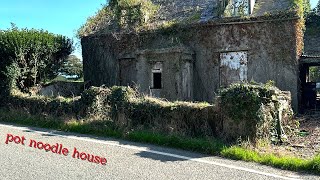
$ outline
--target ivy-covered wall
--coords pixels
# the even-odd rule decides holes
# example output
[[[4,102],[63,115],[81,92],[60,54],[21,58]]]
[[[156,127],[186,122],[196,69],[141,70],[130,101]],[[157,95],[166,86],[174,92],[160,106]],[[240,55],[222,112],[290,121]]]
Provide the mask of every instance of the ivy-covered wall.
[[[220,54],[227,52],[247,51],[248,57],[248,65],[247,80],[265,83],[269,80],[273,80],[280,89],[290,91],[292,96],[292,103],[295,110],[297,110],[298,104],[298,59],[302,48],[301,20],[297,18],[288,18],[280,19],[269,18],[269,19],[243,20],[240,22],[214,22],[202,24],[197,24],[185,26],[173,26],[173,27],[150,32],[144,32],[137,34],[110,34],[95,36],[90,36],[82,38],[82,43],[84,66],[84,72],[85,80],[90,82],[94,85],[100,85],[104,84],[108,86],[119,85],[119,59],[125,57],[136,59],[140,58],[138,52],[145,50],[151,51],[163,48],[174,48],[178,46],[186,47],[194,52],[193,75],[193,100],[198,101],[207,101],[212,102],[220,86]],[[130,74],[138,79],[141,78],[136,74]]]
[[[54,117],[54,123],[47,119],[46,124],[56,123],[69,119],[73,119],[82,122],[106,122],[108,125],[101,127],[106,129],[119,130],[126,134],[136,131],[147,131],[164,134],[191,137],[198,137],[207,138],[218,137],[228,142],[237,140],[238,138],[249,139],[253,141],[260,139],[267,139],[277,143],[285,140],[285,134],[291,134],[291,128],[295,128],[295,122],[292,118],[292,110],[290,106],[290,94],[279,90],[270,83],[265,85],[261,84],[235,84],[230,87],[225,89],[220,92],[216,102],[211,104],[204,102],[193,103],[178,101],[168,101],[143,95],[131,88],[115,86],[110,88],[98,87],[92,87],[84,91],[80,97],[74,98],[31,96],[27,94],[16,93],[10,97],[7,106],[5,107],[8,111],[13,110],[18,110],[29,114],[47,118],[48,117]]]

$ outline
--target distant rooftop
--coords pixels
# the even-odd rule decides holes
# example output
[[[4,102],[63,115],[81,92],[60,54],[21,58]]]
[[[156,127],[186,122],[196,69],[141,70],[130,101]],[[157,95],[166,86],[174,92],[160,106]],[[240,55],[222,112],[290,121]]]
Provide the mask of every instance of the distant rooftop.
[[[312,16],[312,20],[307,21],[306,26],[306,30],[304,38],[304,54],[310,56],[316,56],[316,57],[320,56],[320,16]]]

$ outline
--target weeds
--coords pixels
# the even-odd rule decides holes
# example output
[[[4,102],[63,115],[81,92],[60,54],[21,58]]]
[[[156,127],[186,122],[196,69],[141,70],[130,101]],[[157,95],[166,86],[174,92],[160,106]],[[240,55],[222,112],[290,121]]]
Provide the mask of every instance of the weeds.
[[[23,111],[15,110],[0,109],[0,122],[5,122],[14,123],[36,127],[55,129],[69,132],[73,132],[108,137],[114,137],[138,142],[142,142],[165,146],[194,151],[207,154],[223,156],[224,157],[239,160],[254,162],[279,168],[296,171],[305,171],[320,174],[320,154],[311,159],[304,159],[286,156],[278,156],[268,153],[263,154],[250,149],[238,146],[229,146],[218,140],[213,138],[192,138],[173,135],[165,135],[148,131],[132,131],[128,132],[122,129],[116,129],[110,121],[79,121],[71,117],[65,119],[48,116],[39,116],[31,115]]]

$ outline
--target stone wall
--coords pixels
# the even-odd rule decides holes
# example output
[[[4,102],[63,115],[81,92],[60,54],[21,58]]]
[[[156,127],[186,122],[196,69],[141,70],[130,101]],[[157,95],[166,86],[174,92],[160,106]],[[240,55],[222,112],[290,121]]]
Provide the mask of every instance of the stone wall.
[[[164,101],[160,99],[144,96],[137,95],[131,88],[121,87],[113,87],[109,89],[93,87],[83,93],[81,101],[88,102],[85,106],[94,107],[86,113],[96,116],[97,112],[101,112],[100,119],[111,119],[117,128],[124,129],[131,131],[138,130],[145,130],[158,133],[194,137],[217,137],[229,142],[235,141],[239,138],[246,140],[268,139],[275,142],[286,140],[285,136],[291,134],[291,128],[295,128],[295,122],[292,118],[292,114],[290,93],[281,91],[274,87],[265,85],[250,85],[236,85],[232,88],[226,89],[227,94],[233,94],[243,103],[232,103],[232,108],[230,109],[228,98],[221,94],[214,104],[203,103],[177,102]],[[240,90],[243,87],[249,87],[243,91],[247,93],[241,97],[234,93],[234,89]],[[261,91],[257,101],[252,102],[250,93]],[[235,114],[244,112],[245,116],[239,119],[233,116]],[[241,112],[235,110],[241,108]],[[97,111],[98,106],[101,110]],[[265,93],[265,97],[261,95]]]
[[[180,27],[136,34],[111,34],[96,36],[91,36],[82,38],[82,43],[85,80],[97,86],[104,84],[108,86],[119,85],[119,59],[123,58],[127,56],[134,59],[139,59],[139,52],[144,51],[155,51],[162,48],[173,48],[179,46],[187,47],[194,53],[193,74],[193,96],[192,100],[199,101],[207,101],[212,102],[220,87],[220,57],[221,53],[245,51],[247,54],[247,80],[264,83],[270,80],[275,81],[276,85],[282,90],[290,91],[292,96],[292,103],[295,110],[298,108],[298,54],[297,29],[299,21],[295,18],[290,20],[277,20],[255,21],[228,23],[211,23],[192,25],[185,27]],[[138,79],[143,78],[136,74],[130,74]],[[147,67],[146,66],[137,66],[137,70]],[[165,56],[160,56],[163,58],[170,58]],[[143,82],[140,86],[146,86]],[[168,81],[169,78],[162,81]]]
[[[84,90],[84,86],[83,82],[55,82],[48,85],[41,87],[40,88],[37,94],[39,95],[48,96],[56,96],[71,97],[80,96],[81,94]]]
[[[127,133],[138,131],[146,131],[170,135],[207,138],[213,137],[220,138],[228,142],[237,140],[239,138],[254,140],[275,138],[275,140],[281,140],[282,135],[291,133],[291,131],[285,131],[292,128],[295,123],[292,118],[292,110],[290,106],[290,95],[275,88],[268,85],[264,85],[257,87],[254,85],[244,85],[248,87],[244,96],[239,96],[238,90],[244,86],[239,84],[232,88],[226,89],[228,96],[224,96],[222,92],[215,104],[203,103],[195,103],[178,101],[172,102],[139,94],[131,88],[125,87],[113,87],[109,88],[97,87],[91,87],[83,92],[80,97],[69,99],[61,97],[30,96],[29,94],[17,94],[10,96],[6,105],[6,109],[23,111],[31,115],[50,117],[54,117],[55,122],[46,121],[46,124],[58,123],[59,120],[72,119],[76,119],[81,122],[107,122],[108,125],[101,127],[103,129],[122,130]],[[251,88],[255,88],[262,91],[266,96],[259,95],[252,104],[252,94],[256,95],[256,90]],[[231,93],[239,98],[231,98],[232,101],[228,101]],[[239,113],[244,116],[233,116]],[[236,103],[232,102],[236,99]]]

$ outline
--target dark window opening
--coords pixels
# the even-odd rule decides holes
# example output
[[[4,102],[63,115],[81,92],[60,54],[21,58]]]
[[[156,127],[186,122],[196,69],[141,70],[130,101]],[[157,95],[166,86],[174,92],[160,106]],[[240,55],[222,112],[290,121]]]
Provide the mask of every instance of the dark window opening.
[[[162,87],[162,80],[161,75],[162,77],[161,73],[153,73],[153,89],[161,89]]]
[[[304,73],[303,76],[304,76],[302,79],[302,101],[305,109],[311,109],[315,110],[319,109],[320,105],[320,66],[315,66],[305,65],[303,69],[299,72]]]

